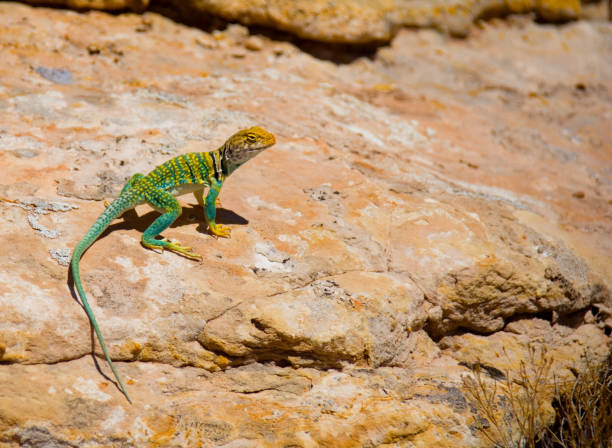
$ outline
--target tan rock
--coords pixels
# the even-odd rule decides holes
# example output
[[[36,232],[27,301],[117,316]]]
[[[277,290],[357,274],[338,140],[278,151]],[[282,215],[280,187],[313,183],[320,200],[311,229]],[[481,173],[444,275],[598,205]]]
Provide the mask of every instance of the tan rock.
[[[610,349],[607,345],[608,339],[605,334],[594,325],[584,325],[573,331],[562,325],[551,326],[548,322],[535,319],[517,321],[508,325],[508,329],[516,331],[518,323],[523,328],[519,334],[502,331],[487,337],[468,333],[460,336],[449,336],[442,338],[439,344],[443,351],[456,359],[460,362],[472,366],[480,363],[488,368],[492,368],[498,371],[500,375],[504,375],[508,372],[518,372],[521,362],[526,362],[529,357],[529,345],[535,343],[546,349],[546,355],[552,359],[552,371],[559,380],[571,376],[570,369],[575,369],[581,362],[581,356],[586,352],[594,362],[600,362],[606,359]],[[482,353],[487,353],[488,358],[482,358]]]
[[[52,0],[48,1],[32,0],[27,2],[34,5],[38,4],[64,6],[70,8],[81,10],[86,9],[93,9],[111,11],[129,9],[136,11],[142,11],[149,6],[149,0]]]
[[[341,366],[343,362],[377,366],[386,364],[401,355],[406,346],[406,333],[421,329],[426,320],[420,309],[424,298],[414,286],[404,285],[386,275],[366,273],[349,273],[339,276],[318,280],[305,288],[250,301],[232,309],[213,321],[208,321],[198,339],[206,349],[220,351],[231,357],[268,361],[287,362],[293,365],[316,365]]]
[[[250,36],[245,42],[245,48],[246,48],[251,51],[259,51],[263,49],[264,48],[264,44],[261,38],[260,38],[256,36]]]
[[[233,0],[182,0],[174,2],[165,2],[173,5],[173,14],[177,13],[192,22],[197,15],[208,18],[210,14],[232,21],[239,21],[246,25],[261,25],[289,32],[299,37],[327,42],[351,43],[385,42],[390,40],[400,27],[434,27],[455,35],[465,35],[469,33],[473,22],[479,18],[512,13],[526,13],[533,12],[546,21],[564,21],[576,19],[581,11],[580,0],[476,0],[424,0],[420,1],[404,0],[338,0],[331,3],[325,0],[261,0],[255,1]],[[78,9],[96,9],[107,10],[130,9],[140,12],[148,6],[149,0],[55,0],[50,3]],[[37,0],[28,0],[33,4],[44,3]]]
[[[416,441],[445,447],[473,445],[479,441],[471,435],[465,420],[459,419],[446,426],[434,423],[465,407],[459,395],[451,389],[434,386],[419,389],[426,395],[408,400],[399,400],[397,384],[403,380],[401,369],[391,369],[373,377],[361,371],[350,374],[334,371],[298,370],[298,377],[293,370],[259,366],[241,380],[237,371],[217,376],[209,380],[193,368],[173,369],[154,363],[143,363],[128,370],[131,377],[142,377],[130,381],[134,400],[141,403],[145,396],[155,395],[157,399],[144,406],[129,406],[106,382],[97,380],[97,371],[86,368],[90,360],[86,358],[65,363],[40,366],[11,365],[0,371],[1,382],[8,388],[18,387],[20,377],[29,376],[33,386],[20,394],[15,402],[0,401],[0,432],[16,446],[38,443],[68,443],[118,446],[117,438],[127,438],[135,444],[155,443],[162,446],[220,445],[273,447],[290,445],[347,447]],[[35,406],[41,396],[50,396],[49,406]],[[256,390],[245,383],[256,385]]]
[[[3,318],[0,327],[0,440],[8,446],[141,446],[314,447],[397,446],[492,447],[476,428],[479,421],[466,395],[462,380],[480,359],[489,384],[529,360],[531,346],[548,348],[559,374],[584,370],[580,356],[587,351],[597,360],[609,353],[612,263],[610,153],[604,143],[610,140],[612,58],[608,58],[610,24],[579,22],[554,29],[521,19],[486,22],[467,40],[450,40],[431,30],[404,30],[379,54],[339,64],[319,59],[288,42],[262,36],[260,50],[248,50],[249,35],[243,26],[209,34],[156,15],[80,13],[0,3],[0,162],[0,300]],[[146,172],[176,154],[215,148],[237,129],[257,124],[275,133],[278,143],[231,176],[223,187],[218,222],[232,226],[232,239],[213,239],[202,224],[202,211],[194,197],[182,196],[183,214],[163,236],[185,243],[204,255],[202,263],[141,248],[140,236],[159,214],[144,205],[116,220],[80,262],[83,282],[111,355],[135,403],[131,406],[88,356],[94,348],[102,372],[109,374],[82,308],[72,297],[67,274],[70,251],[132,173]],[[550,396],[542,396],[536,404],[547,422],[552,418]]]
[[[519,1],[509,0],[501,2],[497,0],[482,1],[460,0],[449,1],[429,0],[416,2],[408,0],[348,0],[336,1],[332,4],[323,0],[300,0],[296,1],[278,0],[247,2],[236,0],[231,2],[219,0],[181,2],[181,6],[187,11],[191,10],[215,14],[229,20],[238,20],[244,23],[271,26],[304,38],[330,42],[355,43],[389,41],[400,27],[434,27],[459,35],[465,35],[469,33],[473,21],[480,17],[508,13],[523,13],[534,12],[546,20],[558,21],[576,19],[580,11],[580,2],[576,0],[549,0]]]

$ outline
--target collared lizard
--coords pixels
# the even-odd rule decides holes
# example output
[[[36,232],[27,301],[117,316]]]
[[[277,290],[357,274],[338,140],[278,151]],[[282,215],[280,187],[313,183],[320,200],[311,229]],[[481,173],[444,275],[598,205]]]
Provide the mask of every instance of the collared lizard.
[[[239,131],[232,136],[219,148],[210,152],[190,153],[178,156],[159,166],[145,176],[139,173],[132,176],[123,188],[118,198],[109,204],[75,248],[71,260],[71,266],[74,283],[100,344],[105,357],[122,391],[131,404],[131,400],[109,355],[94,314],[87,300],[80,278],[79,263],[83,254],[114,220],[128,210],[140,204],[147,203],[162,213],[143,233],[141,243],[146,247],[152,249],[169,250],[193,259],[202,259],[201,255],[194,253],[192,249],[166,239],[155,239],[158,235],[169,227],[181,214],[181,206],[175,197],[192,192],[204,210],[204,217],[212,234],[221,237],[230,237],[230,228],[215,223],[217,197],[225,179],[239,167],[265,149],[275,144],[275,137],[260,126]],[[205,187],[209,188],[206,196],[203,195]]]

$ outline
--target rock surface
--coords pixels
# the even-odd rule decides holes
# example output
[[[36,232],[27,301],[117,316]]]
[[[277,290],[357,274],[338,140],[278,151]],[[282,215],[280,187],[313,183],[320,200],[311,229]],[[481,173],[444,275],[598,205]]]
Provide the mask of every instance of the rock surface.
[[[485,24],[466,41],[451,40],[431,30],[403,31],[372,58],[321,60],[291,44],[253,35],[238,25],[211,34],[178,24],[156,14],[75,13],[0,2],[0,144],[1,174],[0,329],[0,443],[5,446],[397,447],[401,446],[484,447],[489,443],[475,428],[475,416],[460,387],[470,365],[482,361],[490,371],[506,372],[524,361],[530,343],[548,347],[557,373],[569,376],[585,350],[598,360],[610,352],[612,255],[612,95],[612,25],[583,21],[560,27],[538,25],[521,18]],[[145,171],[180,153],[213,149],[235,130],[261,124],[277,136],[277,144],[231,176],[223,188],[218,222],[234,227],[231,240],[209,237],[195,198],[184,196],[183,216],[164,235],[193,247],[205,257],[201,264],[170,253],[158,254],[139,246],[140,234],[158,215],[144,205],[115,222],[81,260],[82,279],[112,355],[135,403],[131,407],[110,381],[104,361],[96,371],[88,318],[72,297],[67,280],[69,253],[103,209],[103,199],[113,197],[132,174]]]
[[[388,42],[401,27],[434,27],[458,36],[468,34],[474,20],[484,16],[497,16],[512,13],[526,13],[533,12],[544,20],[555,21],[576,19],[581,11],[580,0],[529,1],[515,0],[427,0],[423,1],[405,0],[343,0],[331,2],[324,0],[274,0],[246,1],[208,0],[203,2],[198,0],[172,2],[173,6],[182,9],[184,17],[188,17],[196,12],[218,16],[231,21],[238,21],[247,25],[261,25],[289,32],[301,38],[327,42],[348,43]]]
[[[455,35],[465,35],[469,33],[474,21],[483,17],[505,16],[509,13],[535,13],[541,20],[552,21],[574,20],[582,14],[580,0],[380,0],[285,0],[163,0],[159,1],[133,0],[25,0],[29,3],[64,5],[71,8],[84,9],[116,10],[127,9],[142,11],[148,7],[159,10],[193,23],[205,23],[210,21],[211,16],[248,25],[259,25],[287,32],[299,37],[318,41],[354,44],[388,42],[401,27],[433,27]]]

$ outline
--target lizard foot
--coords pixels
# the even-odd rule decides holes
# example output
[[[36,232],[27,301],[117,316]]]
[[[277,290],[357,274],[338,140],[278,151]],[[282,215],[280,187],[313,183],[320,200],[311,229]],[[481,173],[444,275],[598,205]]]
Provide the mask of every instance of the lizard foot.
[[[220,224],[215,224],[213,225],[209,225],[210,232],[214,235],[219,237],[226,238],[230,238],[231,234],[231,228],[228,227]]]
[[[190,247],[182,246],[177,242],[171,242],[166,239],[162,239],[164,240],[159,240],[159,244],[150,244],[143,242],[142,243],[144,246],[155,251],[156,253],[159,248],[162,251],[157,253],[163,253],[164,250],[168,250],[182,255],[192,259],[198,260],[202,260],[202,257],[199,253],[191,252],[192,248]]]
[[[216,198],[215,203],[215,207],[218,208],[222,208],[222,206],[221,202],[219,198]]]
[[[193,249],[190,247],[182,246],[177,242],[171,242],[166,240],[167,244],[161,249],[164,249],[178,253],[192,259],[202,260],[202,256],[200,254],[190,251]]]

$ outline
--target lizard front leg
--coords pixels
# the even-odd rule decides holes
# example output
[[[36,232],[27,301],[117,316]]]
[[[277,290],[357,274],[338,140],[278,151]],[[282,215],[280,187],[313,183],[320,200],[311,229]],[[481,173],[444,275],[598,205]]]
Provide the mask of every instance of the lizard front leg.
[[[211,180],[210,187],[205,199],[203,196],[203,190],[197,190],[194,194],[199,203],[204,209],[204,216],[209,228],[210,232],[214,235],[221,237],[228,238],[230,237],[231,230],[229,227],[215,223],[216,213],[216,205],[219,193],[223,183],[213,178]]]

